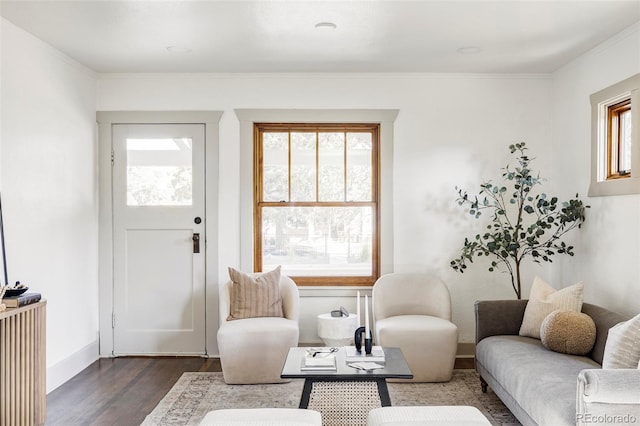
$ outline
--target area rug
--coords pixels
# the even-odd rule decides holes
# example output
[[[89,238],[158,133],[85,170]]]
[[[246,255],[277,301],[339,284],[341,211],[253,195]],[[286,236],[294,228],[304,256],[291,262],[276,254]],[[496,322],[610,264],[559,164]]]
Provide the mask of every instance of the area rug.
[[[187,426],[198,425],[207,412],[215,409],[228,408],[254,408],[271,407],[294,408],[298,407],[304,381],[296,380],[283,384],[257,385],[227,385],[224,381],[221,373],[184,373],[174,386],[146,419],[141,426]],[[482,394],[477,373],[470,370],[454,370],[452,381],[444,383],[389,383],[388,387],[392,405],[403,406],[428,405],[467,405],[477,407],[493,425],[509,426],[520,424],[494,393],[490,390]]]

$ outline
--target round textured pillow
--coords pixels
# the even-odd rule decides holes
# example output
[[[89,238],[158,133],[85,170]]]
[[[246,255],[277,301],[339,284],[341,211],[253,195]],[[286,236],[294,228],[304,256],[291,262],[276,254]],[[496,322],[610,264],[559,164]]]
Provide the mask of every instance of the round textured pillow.
[[[554,310],[543,320],[540,331],[542,344],[548,349],[557,352],[576,355],[585,355],[590,352],[595,342],[596,332],[595,322],[586,314],[565,310]]]

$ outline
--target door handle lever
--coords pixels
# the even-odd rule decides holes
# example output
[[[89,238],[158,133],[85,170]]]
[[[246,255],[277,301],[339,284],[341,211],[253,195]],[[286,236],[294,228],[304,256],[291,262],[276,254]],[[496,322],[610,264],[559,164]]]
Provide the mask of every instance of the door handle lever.
[[[193,253],[200,253],[200,234],[198,233],[194,233],[192,237],[193,243]]]

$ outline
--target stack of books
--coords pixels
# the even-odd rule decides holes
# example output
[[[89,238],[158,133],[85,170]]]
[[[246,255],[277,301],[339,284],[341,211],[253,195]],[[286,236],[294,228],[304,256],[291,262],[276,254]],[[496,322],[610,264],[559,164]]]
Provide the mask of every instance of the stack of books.
[[[0,303],[4,304],[8,308],[14,308],[23,306],[35,303],[41,300],[41,293],[24,293],[17,296],[5,297],[1,299]]]
[[[381,346],[373,346],[372,349],[371,354],[365,354],[364,346],[362,349],[361,347],[361,352],[357,352],[355,346],[345,346],[346,360],[347,363],[360,362],[374,362],[380,364],[385,364],[385,355],[383,350]]]

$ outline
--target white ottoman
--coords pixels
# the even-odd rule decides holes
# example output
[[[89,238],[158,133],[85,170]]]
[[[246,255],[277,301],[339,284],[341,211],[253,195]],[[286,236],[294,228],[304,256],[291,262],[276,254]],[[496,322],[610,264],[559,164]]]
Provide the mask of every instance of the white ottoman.
[[[322,426],[322,419],[320,413],[313,410],[289,408],[257,408],[253,409],[225,409],[215,410],[208,413],[201,422],[199,426],[303,426]]]
[[[481,412],[477,408],[470,406],[422,406],[396,407],[393,406],[389,407],[383,407],[374,409],[369,412],[367,426],[400,426],[423,425],[438,425],[445,426],[449,425],[464,426],[490,426],[491,424]]]

